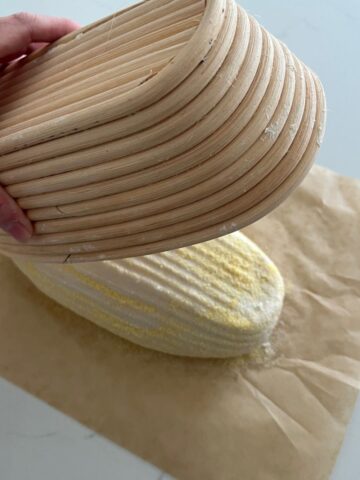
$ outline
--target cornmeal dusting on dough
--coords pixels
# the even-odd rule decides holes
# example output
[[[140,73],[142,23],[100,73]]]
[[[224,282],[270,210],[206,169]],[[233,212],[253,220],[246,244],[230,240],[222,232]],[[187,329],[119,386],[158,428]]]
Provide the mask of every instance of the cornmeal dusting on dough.
[[[181,325],[174,325],[169,324],[166,329],[162,328],[144,330],[143,328],[127,324],[124,320],[117,316],[107,313],[100,309],[98,305],[90,298],[84,294],[78,293],[73,290],[54,281],[54,280],[39,272],[33,264],[28,262],[22,266],[23,271],[30,275],[36,285],[45,293],[54,297],[56,295],[60,304],[64,302],[60,301],[66,298],[80,309],[83,316],[94,316],[98,325],[108,329],[110,324],[114,333],[121,333],[126,332],[137,337],[142,337],[145,335],[151,337],[159,337],[164,338],[178,333],[181,329]]]
[[[17,265],[34,283],[39,289],[57,301],[102,327],[139,345],[177,355],[222,358],[247,354],[266,344],[280,314],[284,292],[282,279],[277,269],[259,248],[240,233],[235,233],[223,238],[173,251],[142,257],[75,265],[37,264],[17,260]]]
[[[203,312],[205,318],[240,327],[247,330],[258,330],[262,328],[261,324],[256,324],[240,314],[236,307],[239,301],[239,291],[248,293],[249,297],[255,301],[263,292],[262,290],[266,284],[271,283],[278,272],[275,266],[270,262],[265,265],[263,259],[259,254],[250,244],[242,243],[241,249],[237,248],[237,243],[229,236],[224,238],[221,245],[211,242],[193,246],[192,249],[184,248],[178,251],[179,255],[188,260],[188,268],[203,278],[204,293],[209,293],[210,289],[220,292],[225,286],[227,305],[222,305],[224,298],[217,304]],[[204,261],[200,265],[192,260],[198,260],[199,254],[203,257]]]
[[[157,312],[157,307],[143,303],[127,296],[122,295],[110,288],[109,288],[104,284],[96,281],[87,275],[85,275],[72,266],[63,266],[63,268],[68,268],[69,272],[90,287],[98,291],[111,298],[121,305],[125,305],[130,306],[135,309],[139,310],[145,314],[153,313]]]
[[[42,291],[61,303],[65,303],[65,300],[73,305],[72,309],[77,313],[85,317],[90,319],[100,326],[109,330],[116,334],[130,339],[135,342],[148,347],[152,344],[153,340],[160,339],[163,346],[167,345],[167,349],[176,348],[176,343],[172,337],[176,337],[188,330],[185,326],[174,322],[168,317],[162,317],[164,325],[148,329],[127,324],[122,318],[109,313],[99,308],[99,305],[90,298],[83,294],[77,293],[72,289],[57,282],[49,276],[38,271],[35,265],[27,262],[22,265],[22,269]],[[189,337],[189,347],[194,353],[207,350],[207,344],[206,339],[199,339],[195,342]],[[104,292],[103,285],[95,281],[91,281],[92,286],[100,292]],[[109,289],[106,289],[107,294],[110,293],[110,297],[114,298],[113,292]],[[60,266],[69,272],[72,270],[66,266]],[[84,275],[79,277],[83,280],[88,277]],[[156,348],[157,342],[155,341],[153,348]]]

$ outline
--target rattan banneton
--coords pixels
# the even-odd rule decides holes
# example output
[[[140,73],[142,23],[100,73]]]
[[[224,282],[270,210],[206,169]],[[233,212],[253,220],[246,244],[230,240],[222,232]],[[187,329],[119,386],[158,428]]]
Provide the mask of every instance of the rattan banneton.
[[[8,67],[0,76],[0,90],[7,93],[0,100],[0,182],[33,221],[36,234],[28,243],[20,244],[4,233],[0,233],[0,251],[11,256],[21,255],[33,260],[52,262],[82,262],[143,255],[177,248],[216,238],[246,226],[272,211],[299,185],[311,166],[323,136],[326,110],[323,90],[317,76],[232,0],[147,0],[73,33],[26,59]]]

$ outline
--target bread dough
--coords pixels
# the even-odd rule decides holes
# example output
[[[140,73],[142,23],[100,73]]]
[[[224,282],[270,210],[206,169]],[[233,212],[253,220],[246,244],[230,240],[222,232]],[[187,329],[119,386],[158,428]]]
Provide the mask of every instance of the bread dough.
[[[61,304],[102,327],[130,341],[145,347],[172,354],[193,357],[231,357],[247,353],[268,341],[280,315],[284,294],[283,280],[278,270],[268,257],[252,242],[241,233],[237,232],[230,235],[201,244],[143,257],[72,265],[42,264],[17,259],[15,263],[41,291]]]

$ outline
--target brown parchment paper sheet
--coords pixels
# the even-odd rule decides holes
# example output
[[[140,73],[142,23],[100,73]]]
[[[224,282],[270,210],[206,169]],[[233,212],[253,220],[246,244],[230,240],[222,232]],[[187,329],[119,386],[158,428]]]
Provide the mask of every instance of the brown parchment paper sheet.
[[[9,260],[1,257],[0,322],[0,375],[181,480],[319,480],[328,478],[341,445],[360,385],[360,182],[340,177],[320,167],[315,167],[301,187],[277,211],[245,230],[277,263],[284,275],[287,287],[287,297],[281,321],[274,338],[276,357],[264,366],[245,366],[242,360],[190,360],[163,355],[133,346],[57,305],[38,292],[15,268]]]

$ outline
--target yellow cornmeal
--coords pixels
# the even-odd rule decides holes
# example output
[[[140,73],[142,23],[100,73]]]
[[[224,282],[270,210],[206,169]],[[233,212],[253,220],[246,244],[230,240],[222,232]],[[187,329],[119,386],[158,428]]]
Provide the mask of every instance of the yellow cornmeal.
[[[61,286],[49,278],[39,272],[33,264],[28,262],[20,267],[27,275],[31,277],[35,285],[44,293],[50,296],[61,304],[72,303],[72,310],[87,318],[91,317],[95,318],[94,322],[98,325],[119,335],[126,338],[128,336],[132,338],[134,342],[142,345],[142,339],[147,338],[147,343],[152,338],[160,338],[171,348],[172,344],[171,339],[179,334],[180,331],[187,331],[178,324],[173,326],[172,322],[167,322],[166,327],[160,326],[156,329],[150,330],[130,325],[123,321],[119,316],[115,316],[99,308],[97,304],[84,294],[76,293],[71,289]],[[194,348],[199,348],[197,342]]]
[[[267,342],[280,314],[284,292],[282,278],[275,266],[255,245],[240,233],[234,233],[225,237],[202,244],[153,255],[131,259],[75,265],[37,264],[16,260],[16,264],[33,282],[38,288],[58,302],[102,327],[137,344],[164,352],[179,355],[205,357],[231,357],[248,353]]]
[[[177,337],[180,333],[186,333],[187,329],[182,325],[171,322],[171,317],[166,322],[166,326],[160,326],[156,329],[146,329],[128,324],[118,316],[115,316],[102,310],[93,300],[84,294],[76,293],[71,289],[62,286],[52,280],[39,272],[33,264],[26,262],[21,266],[21,270],[32,279],[33,283],[44,293],[50,296],[55,300],[64,305],[72,305],[71,309],[76,313],[90,319],[99,326],[111,331],[113,333],[128,339],[145,347],[156,349],[157,344],[156,339],[161,339],[161,343],[163,347],[161,351],[168,349],[170,354],[172,349],[176,348],[176,343],[173,339]],[[195,357],[195,352],[207,352],[207,344],[206,340],[198,340],[195,342],[189,336],[189,351],[193,351]],[[98,282],[94,282],[94,287],[99,287]],[[152,347],[153,339],[155,339],[154,345]],[[101,285],[100,291],[104,290]],[[222,357],[228,355],[219,355]]]
[[[64,268],[68,269],[68,272],[75,277],[86,284],[91,288],[93,288],[108,297],[114,300],[119,304],[129,306],[135,309],[140,311],[145,314],[154,313],[158,311],[156,306],[147,305],[144,302],[138,301],[130,297],[122,295],[112,289],[101,283],[95,280],[88,275],[86,275],[79,271],[75,267],[68,265],[70,266],[64,266]]]

